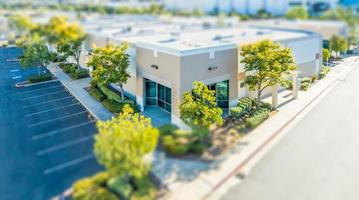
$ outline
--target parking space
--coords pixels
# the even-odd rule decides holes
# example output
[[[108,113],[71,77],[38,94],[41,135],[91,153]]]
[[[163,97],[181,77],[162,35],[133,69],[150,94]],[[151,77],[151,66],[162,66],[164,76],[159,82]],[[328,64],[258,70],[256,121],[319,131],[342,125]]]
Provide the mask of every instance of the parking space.
[[[1,48],[0,53],[0,97],[0,165],[5,167],[0,172],[0,199],[48,199],[70,187],[75,180],[92,174],[102,169],[95,161],[93,154],[94,135],[96,131],[96,121],[83,106],[66,89],[59,81],[54,81],[23,88],[14,88],[15,82],[24,81],[29,76],[37,73],[37,68],[22,69],[18,62],[14,59],[17,55],[21,55],[21,51],[15,48]]]

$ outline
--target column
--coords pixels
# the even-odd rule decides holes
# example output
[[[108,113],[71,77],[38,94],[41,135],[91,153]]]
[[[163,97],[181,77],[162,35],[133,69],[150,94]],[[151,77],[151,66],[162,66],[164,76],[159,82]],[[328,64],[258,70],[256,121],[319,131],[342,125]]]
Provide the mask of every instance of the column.
[[[278,104],[278,85],[276,85],[272,87],[272,108],[275,109],[277,108]]]

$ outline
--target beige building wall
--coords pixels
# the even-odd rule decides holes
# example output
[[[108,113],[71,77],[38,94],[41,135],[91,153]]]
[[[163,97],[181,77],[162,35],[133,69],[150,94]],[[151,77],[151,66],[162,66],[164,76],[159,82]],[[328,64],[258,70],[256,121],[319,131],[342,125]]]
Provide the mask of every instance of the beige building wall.
[[[192,89],[194,81],[199,81],[203,82],[207,85],[227,80],[229,80],[229,102],[237,100],[239,94],[238,77],[239,70],[238,61],[238,49],[230,49],[209,53],[205,53],[181,57],[181,85],[180,91],[181,97],[183,93]],[[209,70],[209,67],[216,67],[216,70]]]
[[[138,47],[136,51],[137,63],[137,73],[136,92],[137,102],[143,110],[145,97],[144,96],[144,78],[151,80],[167,87],[171,88],[172,110],[173,115],[179,116],[178,107],[180,100],[180,58],[176,56],[153,51],[153,50]],[[152,68],[151,65],[155,65],[158,66],[158,69]]]

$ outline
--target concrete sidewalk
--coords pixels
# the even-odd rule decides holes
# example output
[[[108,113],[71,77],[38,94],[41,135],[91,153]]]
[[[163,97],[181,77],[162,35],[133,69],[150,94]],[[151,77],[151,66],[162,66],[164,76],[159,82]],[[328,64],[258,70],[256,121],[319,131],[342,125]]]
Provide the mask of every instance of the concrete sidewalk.
[[[111,119],[114,115],[110,112],[99,102],[90,95],[84,88],[89,87],[91,79],[92,78],[88,78],[77,80],[73,80],[58,67],[56,63],[53,63],[48,66],[49,71],[55,76],[56,76],[61,83],[68,89],[70,93],[78,99],[81,103],[97,120],[101,120],[103,121]]]
[[[254,130],[243,139],[241,142],[247,145],[240,145],[224,158],[213,163],[210,163],[207,170],[202,173],[198,174],[196,178],[188,181],[177,181],[176,184],[172,184],[168,185],[170,192],[166,199],[180,200],[185,199],[219,199],[223,191],[226,192],[220,187],[225,187],[226,184],[232,184],[233,180],[231,178],[241,172],[243,176],[250,172],[249,162],[275,137],[293,120],[304,110],[316,100],[321,97],[324,93],[329,91],[339,81],[350,71],[357,60],[357,57],[346,58],[344,63],[338,65],[323,79],[314,84],[307,92],[300,92],[298,99],[287,102],[279,102],[281,107],[278,108],[279,112],[270,118]],[[288,94],[284,93],[282,100],[288,99]]]

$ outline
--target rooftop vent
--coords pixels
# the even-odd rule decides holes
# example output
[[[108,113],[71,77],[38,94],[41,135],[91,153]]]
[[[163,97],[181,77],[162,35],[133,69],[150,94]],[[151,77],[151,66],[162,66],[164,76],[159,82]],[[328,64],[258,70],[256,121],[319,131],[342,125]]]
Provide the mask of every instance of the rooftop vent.
[[[160,40],[159,43],[168,43],[178,41],[174,38],[170,38],[165,40]]]

